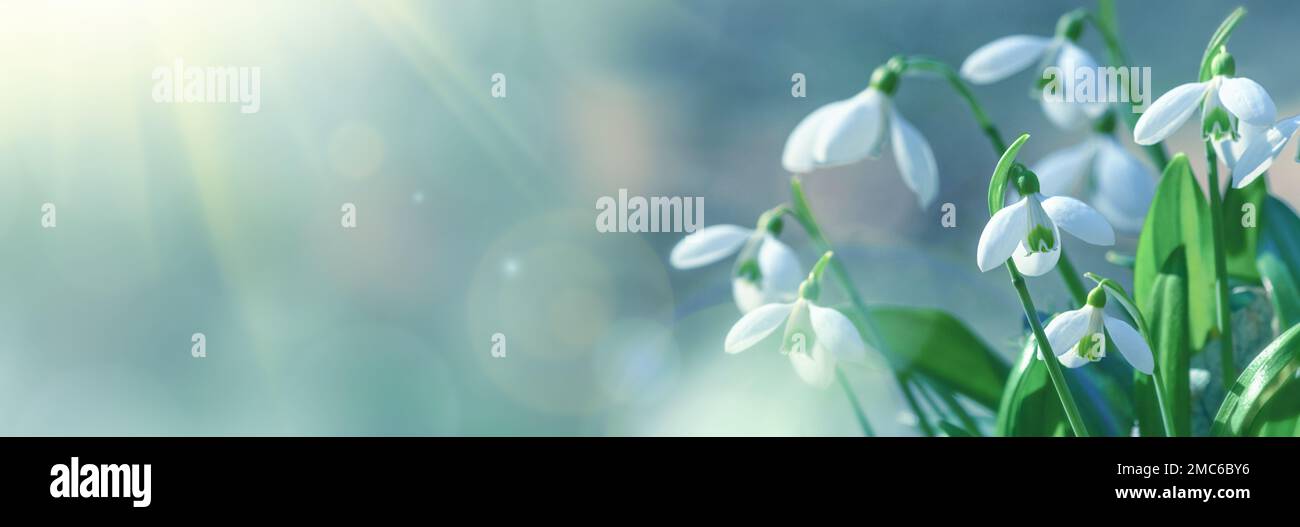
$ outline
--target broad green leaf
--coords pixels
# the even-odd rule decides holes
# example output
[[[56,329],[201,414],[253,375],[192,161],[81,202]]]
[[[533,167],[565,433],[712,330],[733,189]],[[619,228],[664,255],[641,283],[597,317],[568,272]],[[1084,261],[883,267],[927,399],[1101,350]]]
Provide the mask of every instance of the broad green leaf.
[[[919,374],[990,409],[996,408],[1010,368],[998,355],[963,323],[948,313],[934,309],[888,306],[875,306],[870,308],[873,319],[888,347],[897,356],[887,357],[898,374],[905,376]],[[862,331],[864,322],[857,310],[840,306],[841,311]]]
[[[1198,76],[1198,81],[1203,82],[1209,80],[1212,75],[1211,69],[1213,58],[1220,47],[1226,45],[1231,34],[1246,12],[1245,8],[1239,7],[1226,17],[1211,38],[1203,55]]]
[[[1044,363],[1036,358],[1037,351],[1031,338],[1023,350],[1021,358],[1008,379],[998,410],[995,436],[1071,436],[1072,432]],[[1098,436],[1129,435],[1132,417],[1127,390],[1093,367],[1063,370],[1089,431]]]
[[[1215,418],[1211,433],[1217,436],[1300,436],[1300,378],[1296,377],[1300,369],[1300,324],[1290,328],[1263,350],[1244,370],[1225,398]]]
[[[1008,182],[1008,177],[1019,150],[1029,138],[1029,134],[1023,134],[1011,144],[1003,154],[996,166],[990,181],[988,200],[989,212],[991,216],[1003,207],[1005,199],[1005,193]]]
[[[1192,349],[1201,349],[1215,326],[1215,311],[1216,301],[1214,285],[1212,244],[1208,207],[1203,193],[1193,174],[1185,154],[1179,152],[1165,169],[1143,227],[1137,250],[1134,273],[1134,298],[1144,315],[1153,312],[1152,302],[1156,276],[1177,249],[1184,248],[1187,260],[1189,323]]]
[[[1260,276],[1256,266],[1257,244],[1260,233],[1259,220],[1267,193],[1266,178],[1261,177],[1251,184],[1243,188],[1229,188],[1224,199],[1224,235],[1228,272],[1231,277],[1243,281],[1254,283],[1260,283]]]
[[[1168,432],[1174,436],[1188,436],[1191,432],[1191,398],[1189,376],[1191,353],[1189,345],[1187,298],[1186,259],[1180,249],[1169,261],[1162,273],[1158,274],[1155,282],[1149,328],[1158,377],[1167,399],[1165,404],[1173,422],[1173,430]],[[1143,436],[1162,436],[1166,433],[1155,390],[1156,378],[1135,371],[1134,403],[1140,431]]]
[[[1300,321],[1300,250],[1300,218],[1283,202],[1269,195],[1261,207],[1260,230],[1257,264],[1262,281],[1269,295],[1280,327],[1291,327]]]

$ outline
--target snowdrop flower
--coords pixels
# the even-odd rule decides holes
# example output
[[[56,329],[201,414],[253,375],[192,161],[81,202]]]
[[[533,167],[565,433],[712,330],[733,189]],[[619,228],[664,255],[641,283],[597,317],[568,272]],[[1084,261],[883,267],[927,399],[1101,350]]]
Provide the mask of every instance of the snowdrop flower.
[[[1077,82],[1090,80],[1078,75],[1079,70],[1097,71],[1098,63],[1089,53],[1075,44],[1083,29],[1083,17],[1081,12],[1070,12],[1060,19],[1055,36],[1013,35],[998,39],[977,49],[963,63],[960,69],[962,77],[974,84],[991,84],[1005,79],[1037,63],[1044,74],[1054,71],[1061,74],[1051,80],[1044,78],[1035,88],[1042,93],[1040,99],[1044,112],[1055,125],[1063,129],[1073,129],[1102,115],[1106,109],[1106,104],[1092,101],[1067,102],[1063,95],[1076,93]],[[1050,85],[1050,91],[1062,97],[1049,97],[1046,90],[1040,89]]]
[[[1233,141],[1225,146],[1220,142],[1215,143],[1220,157],[1232,171],[1233,185],[1238,188],[1247,186],[1270,168],[1275,158],[1279,156],[1290,139],[1300,127],[1300,114],[1283,119],[1271,127],[1263,128],[1245,123],[1239,123],[1240,140]]]
[[[1042,193],[1049,196],[1070,195],[1084,197],[1117,229],[1129,232],[1137,232],[1141,230],[1148,209],[1155,193],[1156,179],[1148,167],[1121,145],[1110,135],[1115,123],[1114,113],[1108,113],[1096,132],[1082,143],[1050,154],[1034,165],[1033,171],[1039,178]]]
[[[716,225],[706,227],[683,238],[670,252],[670,264],[677,269],[692,269],[716,262],[740,251],[733,280],[733,297],[739,310],[747,313],[765,304],[792,301],[804,275],[795,252],[776,238],[780,228],[779,213],[769,212],[759,219],[760,229],[749,229],[734,225]]]
[[[901,59],[892,59],[886,64],[876,69],[867,88],[853,97],[822,106],[804,118],[792,131],[785,144],[781,163],[787,171],[798,174],[809,173],[818,169],[851,164],[867,158],[876,158],[887,140],[891,143],[894,159],[906,185],[915,193],[922,208],[928,207],[938,195],[937,165],[930,145],[920,132],[895,109],[892,102],[904,64]]]
[[[867,363],[867,348],[852,322],[837,310],[820,306],[815,303],[818,294],[820,274],[831,254],[828,251],[800,288],[799,298],[791,303],[771,303],[748,312],[732,327],[725,339],[724,351],[733,354],[749,349],[784,325],[785,329],[780,352],[788,356],[798,376],[804,381],[814,386],[824,388],[834,380],[836,368],[840,362]]]
[[[1182,84],[1162,95],[1142,114],[1134,128],[1134,141],[1142,145],[1150,145],[1162,141],[1183,125],[1197,109],[1201,109],[1203,135],[1213,138],[1225,162],[1235,166],[1236,154],[1242,153],[1244,147],[1235,150],[1223,148],[1222,140],[1228,137],[1254,138],[1274,125],[1276,107],[1269,95],[1259,84],[1245,77],[1235,77],[1235,60],[1225,51],[1220,51],[1212,61],[1213,76],[1207,81]],[[1238,126],[1234,127],[1229,116],[1235,117]]]
[[[992,216],[982,232],[977,251],[977,263],[983,273],[998,267],[1009,258],[1013,259],[1018,269],[1027,276],[1040,276],[1050,271],[1059,260],[1061,249],[1060,229],[1064,229],[1087,243],[1104,246],[1114,244],[1114,230],[1102,215],[1079,200],[1065,196],[1045,197],[1041,194],[1037,177],[1022,165],[1017,164],[1012,167],[1011,177],[1023,197],[1018,202],[1002,208]]]
[[[1204,393],[1210,382],[1210,371],[1200,368],[1189,368],[1189,390],[1194,397],[1198,397]]]
[[[1113,341],[1114,346],[1133,367],[1144,374],[1151,375],[1154,370],[1154,357],[1146,341],[1137,330],[1122,321],[1105,314],[1106,292],[1098,286],[1088,296],[1087,303],[1081,309],[1065,312],[1055,317],[1044,330],[1053,352],[1062,364],[1070,368],[1076,368],[1100,360],[1105,356],[1107,333]]]

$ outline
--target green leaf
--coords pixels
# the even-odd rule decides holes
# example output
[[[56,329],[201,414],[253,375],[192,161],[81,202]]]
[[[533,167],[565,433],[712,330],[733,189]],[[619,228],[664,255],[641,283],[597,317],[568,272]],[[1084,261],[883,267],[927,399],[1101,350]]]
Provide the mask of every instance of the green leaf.
[[[1169,433],[1173,436],[1187,436],[1191,434],[1191,399],[1189,375],[1191,352],[1189,346],[1186,263],[1183,251],[1178,250],[1155,280],[1149,331],[1157,370],[1155,377],[1135,371],[1134,404],[1140,432],[1144,436],[1164,436],[1166,432],[1162,418],[1154,383],[1159,381],[1164,388],[1166,410],[1174,423]]]
[[[1300,322],[1300,250],[1300,218],[1283,202],[1269,195],[1260,210],[1259,241],[1257,264],[1260,276],[1272,302],[1279,327],[1290,327]]]
[[[1261,229],[1257,228],[1258,221],[1246,222],[1246,214],[1250,215],[1252,220],[1258,220],[1267,194],[1266,178],[1262,177],[1244,188],[1229,188],[1224,198],[1224,235],[1228,272],[1232,278],[1251,283],[1259,283],[1261,278],[1256,266],[1257,245]],[[1243,221],[1232,221],[1233,218],[1242,218]]]
[[[1008,379],[998,410],[995,436],[1071,436],[1072,432],[1058,396],[1051,382],[1046,365],[1036,358],[1037,351],[1031,338],[1023,349],[1021,358]],[[1100,435],[1129,435],[1133,410],[1128,405],[1128,395],[1124,387],[1117,384],[1096,368],[1085,367],[1064,370],[1071,392],[1080,404],[1080,411],[1089,430]]]
[[[1225,398],[1215,418],[1211,433],[1217,436],[1300,436],[1300,380],[1296,377],[1300,368],[1300,324],[1290,328],[1263,350],[1244,370]]]
[[[936,309],[887,306],[872,306],[871,315],[888,347],[896,355],[888,358],[897,373],[905,377],[919,374],[990,409],[996,407],[1009,371],[1009,365],[962,322],[948,313]],[[864,327],[861,315],[852,307],[838,307],[862,331]]]
[[[1201,349],[1215,326],[1215,313],[1216,299],[1214,286],[1212,246],[1208,207],[1202,190],[1196,181],[1185,154],[1178,153],[1164,171],[1139,239],[1134,272],[1134,299],[1143,314],[1153,313],[1153,294],[1156,276],[1166,265],[1171,256],[1181,247],[1186,253],[1190,336],[1193,349]]]
[[[1009,174],[1019,150],[1029,138],[1029,134],[1023,134],[1012,143],[1003,154],[996,166],[990,181],[988,200],[989,212],[991,216],[1003,207],[1005,199],[1005,193]]]
[[[1213,58],[1220,47],[1226,45],[1229,38],[1242,17],[1247,13],[1243,7],[1238,7],[1226,17],[1211,38],[1203,55],[1198,76],[1198,81],[1203,82],[1208,80],[1212,77],[1211,69]]]
[[[939,428],[950,437],[974,437],[970,432],[950,422],[941,420],[938,423]]]

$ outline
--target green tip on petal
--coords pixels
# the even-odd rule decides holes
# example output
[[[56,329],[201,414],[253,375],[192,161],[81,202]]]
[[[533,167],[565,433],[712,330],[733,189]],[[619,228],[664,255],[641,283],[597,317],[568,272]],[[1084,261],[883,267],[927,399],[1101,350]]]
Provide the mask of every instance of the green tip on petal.
[[[1035,225],[1030,229],[1025,243],[1031,252],[1048,253],[1056,246],[1056,241],[1052,230],[1043,225]]]
[[[1080,357],[1093,362],[1099,361],[1104,355],[1104,335],[1101,333],[1093,333],[1084,336],[1077,344],[1076,351]]]
[[[743,261],[738,265],[735,275],[740,278],[747,280],[753,283],[759,283],[762,276],[758,263],[756,259],[751,258]]]

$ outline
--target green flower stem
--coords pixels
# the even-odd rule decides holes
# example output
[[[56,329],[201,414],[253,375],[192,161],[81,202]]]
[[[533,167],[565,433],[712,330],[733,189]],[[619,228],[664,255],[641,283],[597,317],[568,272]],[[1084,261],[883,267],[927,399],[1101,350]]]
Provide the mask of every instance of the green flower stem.
[[[870,313],[865,302],[859,294],[845,266],[839,257],[832,257],[828,263],[833,277],[838,281],[863,322],[863,331],[865,339],[884,355],[894,357],[883,338]],[[819,253],[833,252],[833,247],[824,236],[806,200],[800,179],[796,176],[791,178],[791,187],[793,199],[793,207],[788,209],[806,232]],[[927,416],[916,403],[915,399],[907,394],[907,384],[898,372],[894,371],[895,380],[904,393],[910,408],[917,416],[919,421],[926,422]],[[933,430],[926,423],[921,429],[926,436],[934,436]]]
[[[836,375],[838,382],[844,391],[848,399],[863,433],[867,437],[875,437],[875,433],[858,401],[856,396],[842,370],[836,367]]]
[[[1153,382],[1159,408],[1166,437],[1174,437],[1176,434],[1176,429],[1172,419],[1172,409],[1167,406],[1168,399],[1165,391],[1164,384],[1160,370],[1159,365],[1153,369]],[[1151,346],[1149,339],[1148,346]]]
[[[906,401],[916,417],[917,421],[917,425],[925,436],[930,437],[935,437],[935,432],[929,421],[928,415],[922,411],[922,407],[918,402],[913,391],[915,384],[906,380],[900,376],[896,375],[896,378],[900,385],[900,389]]]
[[[1059,362],[1052,350],[1044,331],[1023,276],[1016,267],[1013,260],[1009,259],[1005,263],[1011,277],[1013,285],[1017,292],[1026,316],[1030,324],[1043,361],[1047,368],[1053,385],[1060,399],[1070,424],[1076,437],[1088,437],[1088,432],[1060,367]]]
[[[1217,291],[1216,313],[1220,334],[1220,352],[1222,379],[1225,389],[1231,389],[1236,377],[1233,353],[1233,338],[1226,259],[1226,248],[1224,240],[1223,213],[1223,198],[1219,183],[1217,156],[1211,141],[1207,139],[1205,145],[1208,170],[1207,175],[1210,199],[1210,216],[1214,250],[1214,262],[1215,284]]]
[[[925,57],[914,56],[907,58],[905,66],[909,69],[940,74],[946,78],[952,87],[967,104],[982,130],[999,156],[1006,150],[1006,146],[999,132],[976,99],[966,83],[955,69],[943,62]]]
[[[1106,48],[1109,62],[1113,67],[1123,67],[1129,64],[1127,57],[1118,35],[1118,29],[1113,0],[1098,0],[1098,9],[1096,14],[1086,17],[1098,31],[1101,36]],[[1144,146],[1145,152],[1158,169],[1162,170],[1168,164],[1169,158],[1162,141],[1156,144]],[[1131,88],[1128,102],[1124,103],[1125,111],[1120,112],[1131,132],[1134,128],[1139,118],[1139,114],[1133,112],[1132,93]]]
[[[998,130],[973,94],[969,87],[956,70],[944,62],[922,56],[913,56],[906,59],[906,69],[941,74],[965,102],[984,133],[997,156],[1001,156],[1007,147]],[[1083,305],[1086,300],[1086,290],[1068,255],[1062,250],[1059,260],[1059,272],[1077,307]]]

